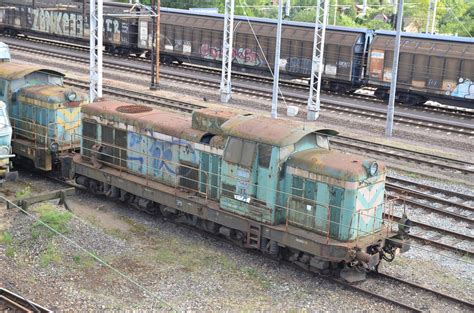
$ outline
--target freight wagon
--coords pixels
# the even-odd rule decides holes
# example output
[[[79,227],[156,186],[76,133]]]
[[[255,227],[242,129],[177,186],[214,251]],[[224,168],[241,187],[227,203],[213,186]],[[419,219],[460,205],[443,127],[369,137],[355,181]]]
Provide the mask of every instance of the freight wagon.
[[[419,104],[431,100],[466,108],[474,108],[474,68],[474,39],[403,33],[398,83],[397,101],[409,104]],[[322,88],[337,92],[350,92],[365,86],[376,87],[376,96],[385,100],[390,83],[394,41],[394,32],[327,26]],[[31,1],[0,0],[0,26],[4,34],[22,34],[46,37],[78,43],[89,44],[89,7],[81,1],[59,0],[35,0],[33,6]],[[202,13],[176,9],[161,8],[160,60],[164,63],[191,63],[219,67],[222,59],[223,14]],[[235,16],[233,54],[233,68],[238,71],[270,75],[274,64],[276,28],[276,20]],[[141,16],[137,11],[137,18],[123,18],[111,15],[125,12],[131,8],[131,4],[104,2],[104,45],[107,52],[120,55],[150,56],[152,41],[152,23],[150,18]],[[279,65],[283,77],[309,79],[311,70],[314,24],[284,21],[282,33],[282,47]]]
[[[417,104],[423,103],[428,100],[433,100],[470,108],[474,108],[474,38],[463,38],[433,35],[403,33],[401,41],[397,85],[397,100],[404,103]],[[388,31],[376,31],[375,38],[370,47],[368,84],[377,87],[375,94],[381,98],[388,98],[391,79],[395,33]]]

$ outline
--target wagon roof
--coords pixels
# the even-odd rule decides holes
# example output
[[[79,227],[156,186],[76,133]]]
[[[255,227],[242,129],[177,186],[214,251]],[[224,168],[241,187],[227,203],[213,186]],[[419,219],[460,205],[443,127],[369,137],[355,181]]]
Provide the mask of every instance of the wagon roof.
[[[65,76],[63,73],[53,70],[36,66],[31,66],[31,65],[13,62],[9,62],[7,63],[2,63],[0,67],[0,77],[9,80],[14,80],[25,76],[30,74],[34,72],[46,72],[46,73],[58,76]]]
[[[213,17],[223,19],[224,15],[219,13],[213,13],[196,11],[192,11],[181,9],[162,7],[160,12],[165,12],[178,14],[191,15],[205,17]],[[255,22],[269,24],[277,24],[277,20],[269,18],[255,17],[240,16],[236,15],[235,20],[248,22]],[[358,33],[367,33],[371,31],[366,28],[352,28],[341,26],[336,26],[328,25],[326,29],[330,30],[347,32]],[[314,29],[314,23],[305,22],[289,21],[283,21],[283,25],[288,25],[304,27]]]
[[[225,135],[227,135],[281,147],[293,144],[306,135],[317,131],[319,129],[312,123],[306,123],[281,119],[276,119],[250,114],[237,116],[224,123],[221,127]]]
[[[449,41],[463,43],[469,43],[473,44],[474,42],[474,38],[466,37],[451,36],[441,35],[426,34],[414,33],[402,32],[401,35],[402,38],[411,38],[424,39],[438,41]],[[397,32],[385,30],[377,30],[375,33],[377,37],[377,35],[391,36],[395,37]]]
[[[112,100],[105,100],[86,105],[82,108],[82,112],[89,115],[107,119],[107,120],[126,124],[136,126],[144,130],[152,130],[167,135],[192,141],[198,142],[205,133],[191,128],[191,117],[180,113],[158,110],[148,106],[133,104]]]

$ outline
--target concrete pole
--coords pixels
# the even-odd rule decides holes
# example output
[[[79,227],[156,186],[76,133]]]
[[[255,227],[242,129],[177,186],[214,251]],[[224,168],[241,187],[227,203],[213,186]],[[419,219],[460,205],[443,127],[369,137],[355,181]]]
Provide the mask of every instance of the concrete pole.
[[[398,66],[400,46],[401,33],[403,18],[403,0],[398,0],[399,2],[398,4],[397,17],[396,34],[394,52],[392,68],[391,87],[390,89],[389,102],[387,110],[386,131],[386,137],[391,137],[393,130],[393,124],[395,105],[396,92],[396,88],[398,72]]]
[[[278,89],[279,77],[279,65],[280,61],[281,39],[282,21],[283,1],[285,0],[279,0],[278,17],[277,31],[276,38],[275,58],[274,65],[274,76],[272,100],[272,105],[271,114],[272,118],[278,118],[278,113],[277,115],[279,88]]]
[[[334,27],[336,24],[337,18],[337,14],[338,2],[339,1],[335,0],[334,14],[333,23]]]
[[[367,0],[363,0],[363,6],[362,15],[365,16],[367,11]]]
[[[289,17],[290,16],[291,4],[291,0],[286,0],[285,15],[285,17]]]

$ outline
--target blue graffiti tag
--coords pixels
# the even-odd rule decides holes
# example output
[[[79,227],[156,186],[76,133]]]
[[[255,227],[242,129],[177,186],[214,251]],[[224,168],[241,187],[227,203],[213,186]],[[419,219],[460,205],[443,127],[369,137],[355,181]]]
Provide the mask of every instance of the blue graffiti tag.
[[[128,156],[128,161],[133,161],[131,162],[138,161],[137,163],[139,163],[138,170],[140,172],[142,172],[144,159],[143,157],[136,157]]]
[[[152,147],[150,149],[150,153],[153,158],[153,163],[152,161],[154,171],[154,175],[158,175],[161,170],[163,169],[168,172],[175,175],[176,173],[174,169],[166,162],[173,161],[173,152],[171,148],[172,146],[170,143],[162,141],[156,140]]]

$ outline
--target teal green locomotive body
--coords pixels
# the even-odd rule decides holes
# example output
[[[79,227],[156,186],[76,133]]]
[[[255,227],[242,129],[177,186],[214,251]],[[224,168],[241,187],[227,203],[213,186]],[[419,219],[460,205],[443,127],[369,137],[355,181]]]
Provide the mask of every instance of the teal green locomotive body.
[[[328,268],[332,264],[343,264],[347,266],[374,269],[383,254],[392,253],[398,248],[407,248],[402,235],[382,217],[387,207],[385,200],[385,167],[377,161],[353,155],[347,155],[330,149],[328,135],[335,132],[328,130],[319,130],[312,124],[279,119],[275,120],[254,114],[218,109],[204,109],[194,112],[192,116],[153,109],[148,107],[112,101],[103,101],[84,106],[82,110],[82,129],[81,154],[74,157],[69,173],[79,183],[98,193],[125,201],[149,212],[161,211],[164,215],[183,215],[189,222],[270,254],[284,254],[291,259],[318,269]]]
[[[81,128],[81,107],[87,100],[87,96],[63,85],[63,73],[52,70],[15,62],[0,63],[0,99],[6,102],[13,131],[13,154],[31,160],[36,168],[47,171],[52,170],[54,164],[58,159],[60,153],[77,149],[79,147]]]

